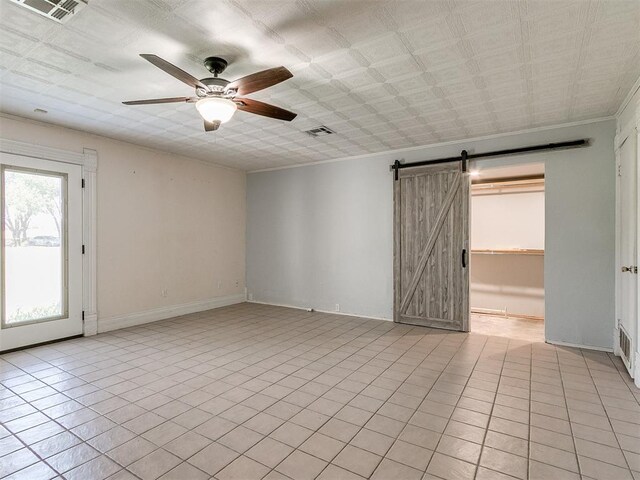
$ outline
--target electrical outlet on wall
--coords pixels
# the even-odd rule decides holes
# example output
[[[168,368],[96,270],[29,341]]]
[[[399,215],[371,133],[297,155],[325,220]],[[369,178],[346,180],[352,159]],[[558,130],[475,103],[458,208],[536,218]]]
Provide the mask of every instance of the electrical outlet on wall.
[[[168,296],[168,293],[167,289],[162,289],[161,292],[161,296],[165,298]]]
[[[235,286],[238,287],[239,287],[239,282],[237,279],[235,282]]]
[[[223,282],[219,281],[217,283],[217,288],[220,289],[221,289],[222,285],[222,283]]]
[[[335,304],[335,311],[338,312],[340,311],[340,306],[339,304]]]

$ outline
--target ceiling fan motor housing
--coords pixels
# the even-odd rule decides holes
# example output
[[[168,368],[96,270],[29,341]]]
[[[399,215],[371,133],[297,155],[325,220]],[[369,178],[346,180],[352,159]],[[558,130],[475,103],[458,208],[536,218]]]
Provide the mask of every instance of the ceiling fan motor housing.
[[[212,56],[204,59],[204,65],[214,76],[214,78],[207,78],[199,80],[208,87],[209,91],[207,91],[201,88],[196,88],[196,92],[198,96],[202,97],[213,94],[222,94],[227,86],[230,82],[224,79],[218,77],[226,68],[228,66],[228,62],[224,58]]]
[[[196,88],[196,93],[200,96],[207,96],[207,94],[218,93],[222,94],[227,86],[230,82],[227,80],[217,77],[215,78],[204,78],[200,80],[203,84],[207,86],[209,90],[208,92],[201,88]]]

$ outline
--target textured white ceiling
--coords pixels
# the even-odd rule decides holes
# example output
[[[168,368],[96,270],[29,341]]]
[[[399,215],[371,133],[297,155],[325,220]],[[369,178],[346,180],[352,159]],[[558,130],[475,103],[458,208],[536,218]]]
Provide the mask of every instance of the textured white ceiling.
[[[89,0],[89,6],[62,26],[4,0],[0,0],[0,111],[37,119],[248,170],[325,160],[613,115],[640,73],[640,2],[636,0],[461,1],[345,0]],[[284,65],[294,73],[294,78],[251,96],[299,113],[291,124],[241,112],[215,133],[204,133],[200,117],[192,104],[175,104],[128,107],[119,103],[124,100],[193,94],[191,89],[140,58],[138,53],[155,53],[200,78],[209,76],[200,61],[208,55],[221,55],[233,61],[223,76],[231,80],[262,69]],[[311,138],[302,131],[323,124],[338,132],[332,136]],[[35,107],[48,110],[46,117],[33,113]]]

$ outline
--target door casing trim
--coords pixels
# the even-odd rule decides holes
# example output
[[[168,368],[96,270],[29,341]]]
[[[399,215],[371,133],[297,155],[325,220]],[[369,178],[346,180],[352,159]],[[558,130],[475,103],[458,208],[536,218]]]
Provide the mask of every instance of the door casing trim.
[[[3,138],[0,138],[0,152],[51,161],[79,165],[81,166],[81,174],[84,184],[82,195],[82,241],[85,252],[82,256],[82,286],[83,334],[87,336],[96,334],[98,330],[97,299],[96,283],[97,273],[96,269],[97,263],[96,238],[97,226],[97,181],[98,155],[95,150],[85,148],[82,153]]]

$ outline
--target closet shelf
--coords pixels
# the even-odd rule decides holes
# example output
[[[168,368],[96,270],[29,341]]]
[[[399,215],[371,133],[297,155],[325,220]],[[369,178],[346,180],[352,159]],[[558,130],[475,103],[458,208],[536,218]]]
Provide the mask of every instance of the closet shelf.
[[[472,249],[471,252],[473,254],[496,255],[537,255],[541,256],[544,255],[544,250],[540,249]]]

